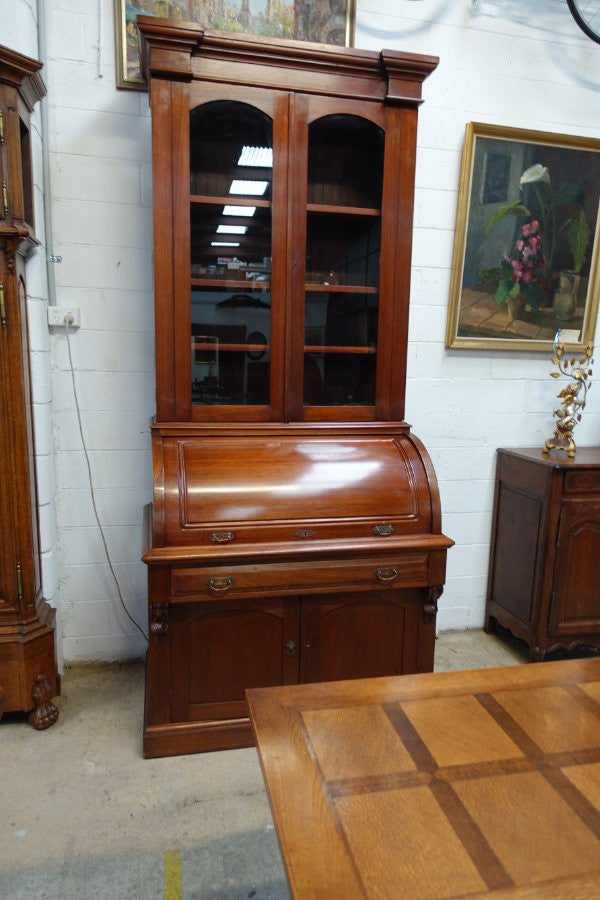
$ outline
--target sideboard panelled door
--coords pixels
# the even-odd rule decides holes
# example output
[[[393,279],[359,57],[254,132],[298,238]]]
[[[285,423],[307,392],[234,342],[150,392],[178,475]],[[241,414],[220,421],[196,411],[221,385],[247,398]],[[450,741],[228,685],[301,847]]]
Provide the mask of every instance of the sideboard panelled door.
[[[589,497],[565,499],[562,504],[558,534],[555,567],[556,576],[550,611],[550,632],[556,635],[566,635],[583,630],[593,632],[600,632],[600,608],[597,591],[582,588],[582,585],[597,584],[598,564],[600,557],[600,501]]]

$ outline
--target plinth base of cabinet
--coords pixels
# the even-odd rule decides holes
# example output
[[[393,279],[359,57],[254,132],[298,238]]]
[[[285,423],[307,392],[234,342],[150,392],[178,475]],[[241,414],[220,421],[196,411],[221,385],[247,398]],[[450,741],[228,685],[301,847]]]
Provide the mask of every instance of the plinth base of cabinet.
[[[56,663],[54,621],[56,612],[45,600],[38,605],[36,618],[28,622],[12,623],[0,627],[0,687],[3,693],[3,712],[30,712],[29,721],[36,730],[43,730],[54,724],[58,718],[58,710],[52,702],[52,698],[60,694],[60,683]]]
[[[255,746],[249,719],[245,718],[240,720],[181,723],[172,723],[161,725],[145,726],[143,741],[143,758],[152,758],[242,748]]]
[[[543,661],[547,655],[559,650],[570,652],[586,647],[597,648],[600,654],[600,636],[597,632],[589,633],[582,633],[558,636],[546,635],[538,636],[529,627],[501,608],[492,609],[497,605],[492,603],[488,607],[484,628],[485,632],[489,634],[497,633],[499,626],[508,631],[515,637],[522,640],[528,645],[531,659],[534,662]]]

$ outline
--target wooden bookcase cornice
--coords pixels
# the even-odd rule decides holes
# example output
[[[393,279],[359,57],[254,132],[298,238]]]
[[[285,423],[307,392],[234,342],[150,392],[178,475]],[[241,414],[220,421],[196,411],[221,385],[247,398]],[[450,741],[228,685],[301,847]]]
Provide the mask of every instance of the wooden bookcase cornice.
[[[368,99],[414,105],[421,103],[421,83],[438,65],[438,57],[387,50],[374,51],[289,40],[283,41],[261,36],[205,30],[196,24],[139,16],[137,21],[142,38],[142,64],[146,78],[150,81],[151,77],[191,81],[195,78],[256,86],[273,86],[274,68],[279,70],[282,87],[292,83],[294,89],[319,94],[347,94],[355,99]]]

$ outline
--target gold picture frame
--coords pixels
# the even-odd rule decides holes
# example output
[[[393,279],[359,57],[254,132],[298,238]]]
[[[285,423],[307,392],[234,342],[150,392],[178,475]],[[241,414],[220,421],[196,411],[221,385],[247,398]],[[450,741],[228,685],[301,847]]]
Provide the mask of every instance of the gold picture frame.
[[[600,140],[596,139],[472,122],[467,125],[462,159],[446,338],[446,348],[551,351],[555,333],[561,328],[561,340],[573,351],[594,341],[600,289]]]
[[[283,0],[275,5],[269,0],[242,0],[158,0],[140,0],[136,3],[125,0],[115,0],[115,31],[117,88],[146,91],[146,83],[140,71],[140,51],[135,19],[138,14],[191,21],[209,29],[250,33],[345,46],[353,46],[356,8],[356,0],[328,0],[329,9],[313,9],[310,0]],[[257,3],[262,3],[262,8],[257,11]]]

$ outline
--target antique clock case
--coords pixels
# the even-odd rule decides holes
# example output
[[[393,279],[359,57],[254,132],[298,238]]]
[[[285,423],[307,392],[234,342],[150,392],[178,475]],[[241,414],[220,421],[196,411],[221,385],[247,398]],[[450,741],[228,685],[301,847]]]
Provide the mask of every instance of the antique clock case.
[[[251,745],[244,690],[257,686],[427,671],[433,668],[436,604],[444,583],[446,551],[452,542],[442,534],[438,487],[427,452],[404,421],[404,408],[417,117],[422,81],[438,65],[435,58],[390,51],[375,52],[205,31],[193,24],[139,17],[152,110],[157,416],[152,431],[154,494],[147,516],[149,619],[144,754],[154,756]]]
[[[2,466],[0,490],[0,712],[29,711],[31,724],[40,731],[55,723],[59,713],[51,700],[59,691],[55,645],[55,612],[42,595],[31,391],[30,386],[25,260],[37,243],[33,227],[33,185],[31,163],[30,112],[46,92],[39,73],[41,62],[0,46],[0,451]]]

